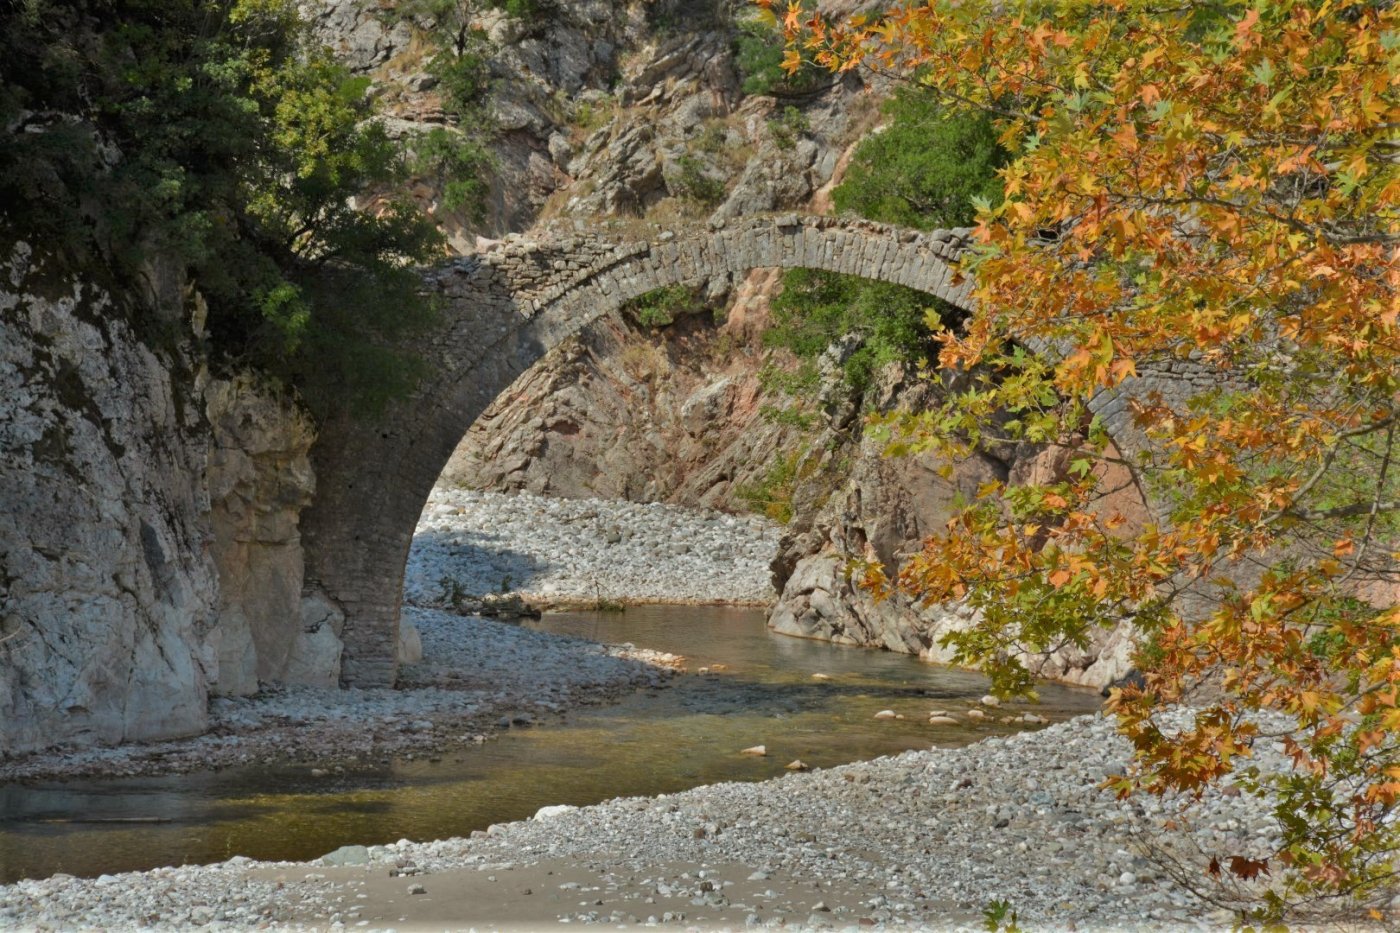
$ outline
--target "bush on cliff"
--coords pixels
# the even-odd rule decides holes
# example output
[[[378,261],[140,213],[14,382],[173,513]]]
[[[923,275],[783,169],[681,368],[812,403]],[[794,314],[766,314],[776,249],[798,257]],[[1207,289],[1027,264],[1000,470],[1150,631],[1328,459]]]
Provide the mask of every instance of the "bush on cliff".
[[[1001,181],[997,172],[1010,156],[997,142],[990,120],[981,114],[952,112],[925,95],[903,91],[886,104],[887,126],[860,143],[841,183],[833,191],[834,204],[841,210],[884,222],[927,229],[968,225],[976,215],[976,203],[1000,203]],[[772,303],[773,327],[764,335],[767,345],[791,350],[810,369],[832,343],[852,335],[862,340],[840,365],[848,388],[863,392],[881,366],[895,362],[913,366],[930,361],[936,350],[933,332],[958,314],[940,300],[908,288],[829,272],[795,269],[784,274],[782,294]],[[799,384],[816,386],[808,377]]]
[[[810,367],[829,347],[850,336],[860,337],[860,343],[839,363],[844,381],[853,392],[863,392],[883,365],[894,362],[915,364],[928,359],[935,349],[929,322],[938,322],[939,306],[937,299],[906,287],[817,270],[794,269],[784,274],[782,291],[771,303],[772,326],[764,334],[765,345],[786,348]],[[818,384],[808,381],[814,390]]]
[[[994,206],[1002,200],[1002,183],[997,173],[1009,160],[1009,154],[998,142],[996,130],[987,114],[952,110],[931,95],[904,89],[885,104],[886,126],[865,138],[858,146],[841,184],[832,192],[835,208],[874,220],[924,229],[949,228],[972,224],[978,202]]]
[[[208,325],[215,359],[263,369],[296,385],[321,414],[350,402],[373,407],[413,384],[414,361],[392,347],[393,338],[431,319],[411,266],[434,256],[441,244],[434,227],[409,204],[389,196],[358,205],[369,193],[390,190],[404,175],[403,157],[373,117],[367,79],[354,77],[312,42],[291,0],[32,0],[0,3],[0,219],[13,235],[29,237],[62,253],[68,262],[139,287],[154,266],[176,265],[208,301]],[[167,325],[146,309],[137,329],[155,340]]]

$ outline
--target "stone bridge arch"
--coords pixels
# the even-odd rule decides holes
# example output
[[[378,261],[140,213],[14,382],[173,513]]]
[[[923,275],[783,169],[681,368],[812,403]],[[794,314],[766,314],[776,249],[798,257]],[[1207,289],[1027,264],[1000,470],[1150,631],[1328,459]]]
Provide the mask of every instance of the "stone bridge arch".
[[[424,273],[427,286],[442,295],[446,308],[443,323],[417,346],[434,374],[406,401],[375,422],[344,418],[324,424],[313,454],[318,490],[302,521],[308,595],[329,599],[345,613],[342,682],[348,686],[388,686],[396,676],[395,654],[405,566],[416,523],[427,496],[466,430],[502,391],[558,343],[631,300],[661,287],[707,282],[720,275],[738,276],[759,268],[804,268],[849,274],[910,287],[970,310],[973,282],[956,272],[955,263],[965,250],[966,229],[921,232],[856,220],[788,214],[751,218],[678,236],[663,234],[656,241],[615,245],[593,235],[566,236],[543,243],[517,237],[477,256],[457,260]],[[1092,406],[1108,421],[1110,432],[1132,432],[1121,391],[1096,397]]]

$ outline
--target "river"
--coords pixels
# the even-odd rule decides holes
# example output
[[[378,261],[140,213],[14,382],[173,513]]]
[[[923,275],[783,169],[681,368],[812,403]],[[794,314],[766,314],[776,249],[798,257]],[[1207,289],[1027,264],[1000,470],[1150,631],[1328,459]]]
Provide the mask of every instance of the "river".
[[[527,624],[534,628],[683,654],[692,673],[665,689],[637,693],[614,705],[581,709],[533,728],[512,729],[485,745],[451,751],[439,758],[408,760],[316,778],[307,766],[248,767],[156,777],[14,784],[0,788],[0,883],[64,872],[80,876],[222,860],[238,855],[271,860],[311,859],[343,845],[450,837],[530,816],[542,806],[565,803],[583,805],[618,796],[653,795],[721,781],[753,781],[778,775],[796,758],[813,767],[825,767],[931,745],[960,745],[1020,727],[992,722],[938,727],[926,723],[931,709],[964,710],[985,692],[985,680],[976,674],[921,663],[908,656],[776,636],[766,629],[762,610],[704,606],[643,606],[620,613],[556,613]],[[1046,685],[1033,711],[1055,722],[1094,709],[1100,704],[1095,692]],[[765,744],[767,757],[743,756],[740,749]],[[905,718],[877,721],[874,714],[889,708]]]

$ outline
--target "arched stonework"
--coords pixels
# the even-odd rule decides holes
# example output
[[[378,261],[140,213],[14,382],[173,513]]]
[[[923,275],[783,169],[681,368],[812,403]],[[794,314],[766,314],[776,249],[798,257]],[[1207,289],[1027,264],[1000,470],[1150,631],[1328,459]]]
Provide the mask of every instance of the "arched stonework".
[[[426,273],[426,282],[445,299],[444,321],[417,346],[434,373],[417,392],[376,422],[346,418],[323,425],[313,456],[319,489],[303,520],[308,590],[318,589],[345,612],[343,683],[354,686],[392,685],[396,674],[395,650],[405,565],[417,519],[430,490],[466,430],[495,397],[560,341],[638,296],[669,285],[706,283],[718,276],[737,276],[758,268],[806,268],[849,274],[911,287],[968,310],[973,282],[955,270],[968,230],[920,232],[862,221],[789,214],[751,218],[684,236],[663,235],[656,242],[615,245],[586,234],[542,244],[519,238],[481,255],[452,262]],[[1124,390],[1104,393],[1091,406],[1104,417],[1121,450],[1135,449]]]

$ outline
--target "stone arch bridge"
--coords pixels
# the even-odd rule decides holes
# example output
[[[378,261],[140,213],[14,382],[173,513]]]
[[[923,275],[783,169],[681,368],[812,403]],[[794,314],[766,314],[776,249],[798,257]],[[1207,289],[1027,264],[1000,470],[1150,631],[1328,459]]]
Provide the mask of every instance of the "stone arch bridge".
[[[625,303],[656,289],[681,284],[696,285],[762,268],[806,267],[904,285],[970,310],[972,282],[955,271],[965,246],[966,229],[920,232],[855,220],[789,214],[749,218],[683,235],[662,234],[656,241],[615,245],[593,235],[564,236],[544,243],[515,238],[477,256],[453,261],[425,273],[426,283],[444,298],[445,320],[417,346],[434,374],[413,395],[376,422],[346,418],[324,425],[313,454],[318,490],[302,522],[308,591],[318,589],[345,613],[342,681],[349,686],[391,686],[396,675],[396,647],[405,565],[416,523],[430,490],[466,430],[502,391],[554,346]],[[1093,404],[1124,452],[1135,448],[1123,391],[1103,393]]]

